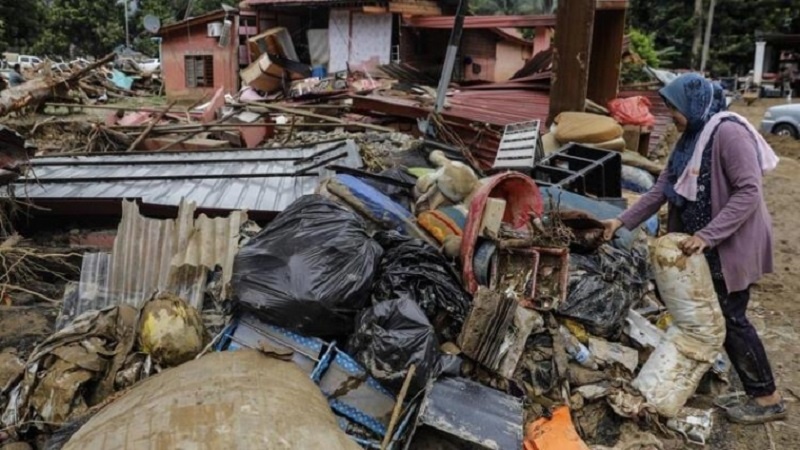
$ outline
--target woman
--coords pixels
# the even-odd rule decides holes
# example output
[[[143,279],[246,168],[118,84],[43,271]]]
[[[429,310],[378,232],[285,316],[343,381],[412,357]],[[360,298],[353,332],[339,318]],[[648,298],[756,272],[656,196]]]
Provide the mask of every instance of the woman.
[[[772,272],[772,239],[771,220],[762,195],[762,171],[774,168],[778,161],[764,140],[740,115],[724,112],[725,100],[722,89],[697,74],[684,74],[659,91],[672,111],[674,122],[682,134],[655,186],[634,205],[617,218],[604,222],[606,239],[610,239],[621,226],[633,230],[668,202],[668,232],[684,232],[690,235],[680,246],[686,254],[706,253],[722,311],[726,320],[725,348],[749,396],[726,411],[730,421],[752,425],[786,417],[785,405],[776,390],[774,378],[762,342],[746,316],[750,288],[763,274]]]

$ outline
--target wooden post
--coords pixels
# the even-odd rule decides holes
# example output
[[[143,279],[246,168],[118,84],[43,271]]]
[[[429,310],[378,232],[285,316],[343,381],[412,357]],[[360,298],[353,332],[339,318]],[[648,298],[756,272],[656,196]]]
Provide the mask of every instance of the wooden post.
[[[589,69],[589,79],[587,95],[588,98],[604,107],[608,107],[608,102],[617,97],[622,58],[622,48],[624,37],[625,19],[626,9],[605,9],[596,11],[592,44],[592,52]]]
[[[557,24],[555,36],[552,83],[550,98],[550,111],[548,119],[549,125],[559,113],[566,111],[584,111],[586,96],[594,27],[595,9],[595,0],[572,0],[559,3],[557,14]]]

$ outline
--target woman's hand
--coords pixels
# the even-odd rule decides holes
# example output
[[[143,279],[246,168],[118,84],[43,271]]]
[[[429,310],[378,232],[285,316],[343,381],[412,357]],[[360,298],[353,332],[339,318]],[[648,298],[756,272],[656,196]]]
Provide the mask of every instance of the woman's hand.
[[[686,239],[679,244],[680,249],[687,255],[692,255],[702,253],[709,245],[702,239],[696,236],[693,236]]]
[[[605,243],[612,240],[617,230],[623,226],[623,224],[620,220],[615,218],[616,219],[604,220],[600,222],[604,225],[603,239]]]

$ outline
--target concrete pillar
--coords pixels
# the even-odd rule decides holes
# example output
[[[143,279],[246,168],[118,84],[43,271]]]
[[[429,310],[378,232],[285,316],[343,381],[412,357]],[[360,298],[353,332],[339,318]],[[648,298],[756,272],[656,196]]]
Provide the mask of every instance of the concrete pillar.
[[[764,64],[766,43],[765,41],[756,41],[756,47],[754,65],[753,83],[757,86],[761,85],[762,80]]]

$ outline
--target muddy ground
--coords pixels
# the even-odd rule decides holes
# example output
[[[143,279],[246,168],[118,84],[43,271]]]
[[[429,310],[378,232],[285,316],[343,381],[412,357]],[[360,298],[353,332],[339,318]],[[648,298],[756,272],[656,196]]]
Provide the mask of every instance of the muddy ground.
[[[775,236],[775,273],[766,277],[754,289],[748,315],[764,341],[781,392],[789,407],[789,419],[766,426],[749,426],[728,425],[719,415],[720,429],[711,448],[720,450],[793,449],[800,448],[800,416],[798,412],[800,396],[800,338],[794,324],[800,323],[800,231],[800,208],[797,203],[800,198],[800,142],[789,138],[769,137],[769,141],[782,158],[778,168],[765,179],[765,195],[772,217]],[[758,126],[766,108],[786,101],[770,101],[760,100],[750,107],[740,104],[733,105],[732,109],[747,117],[754,125]]]
[[[776,273],[770,275],[755,287],[750,307],[750,317],[764,340],[781,393],[788,403],[791,412],[787,421],[772,424],[748,427],[728,424],[720,414],[715,415],[716,430],[709,448],[723,450],[800,449],[800,414],[796,411],[800,406],[800,352],[800,336],[793,325],[800,322],[800,215],[800,209],[797,205],[800,194],[800,141],[770,137],[770,142],[782,158],[779,168],[765,179],[765,193],[774,224]],[[0,297],[0,348],[15,347],[26,353],[39,341],[51,333],[57,313],[57,306],[43,302],[31,296]],[[742,104],[735,104],[732,109],[744,115],[757,127],[766,107],[785,101],[762,101],[749,107]],[[53,292],[53,298],[57,298],[57,292]]]

